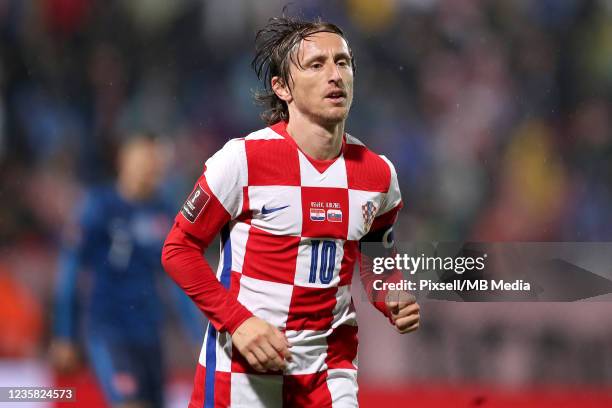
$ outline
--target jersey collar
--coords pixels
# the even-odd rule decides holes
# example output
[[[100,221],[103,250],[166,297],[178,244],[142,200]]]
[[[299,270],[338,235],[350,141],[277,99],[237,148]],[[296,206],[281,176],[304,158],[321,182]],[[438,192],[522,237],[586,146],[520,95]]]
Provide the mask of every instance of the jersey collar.
[[[327,160],[320,160],[313,158],[306,153],[299,147],[295,141],[287,131],[287,121],[280,121],[275,124],[270,126],[271,130],[280,135],[288,142],[302,153],[319,173],[323,173],[340,157],[344,154],[346,147],[346,133],[343,134],[342,141],[342,145],[341,150],[337,157]]]

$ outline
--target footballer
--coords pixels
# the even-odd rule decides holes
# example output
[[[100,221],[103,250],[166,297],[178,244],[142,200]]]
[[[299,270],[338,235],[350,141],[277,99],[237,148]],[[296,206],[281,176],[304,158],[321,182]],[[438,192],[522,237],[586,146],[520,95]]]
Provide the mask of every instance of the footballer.
[[[190,407],[357,407],[357,321],[350,289],[354,267],[361,257],[360,243],[376,241],[388,236],[402,204],[395,168],[385,157],[375,154],[354,137],[345,132],[345,122],[352,103],[355,68],[353,55],[341,28],[324,21],[309,22],[286,17],[273,18],[257,35],[253,67],[266,88],[257,97],[269,108],[262,116],[268,127],[230,141],[206,162],[203,172],[178,215],[164,245],[162,259],[166,271],[203,311],[209,322],[198,363]],[[402,334],[419,327],[419,307],[413,296],[372,298],[372,302]],[[216,274],[201,254],[219,232],[221,237],[221,256]],[[362,267],[361,274],[368,292],[371,270]]]

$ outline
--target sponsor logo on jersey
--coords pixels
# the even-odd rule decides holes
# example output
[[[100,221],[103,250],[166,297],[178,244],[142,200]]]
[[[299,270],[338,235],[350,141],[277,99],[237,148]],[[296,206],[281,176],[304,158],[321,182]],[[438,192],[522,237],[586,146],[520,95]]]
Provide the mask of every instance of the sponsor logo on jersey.
[[[184,204],[181,210],[182,215],[186,218],[189,222],[194,223],[208,202],[210,197],[198,184],[194,190],[188,198]]]
[[[261,213],[265,215],[265,214],[269,214],[274,212],[282,210],[289,207],[290,205],[281,206],[281,207],[270,208],[266,208],[265,205],[264,205],[261,210]]]
[[[326,216],[325,215],[325,211],[324,209],[314,208],[310,208],[310,217],[311,221],[325,221]]]
[[[336,209],[328,209],[327,212],[327,220],[331,222],[342,222],[342,210]]]
[[[370,228],[374,220],[377,209],[376,205],[371,201],[369,201],[362,205],[362,213],[364,221],[365,231],[369,231]]]

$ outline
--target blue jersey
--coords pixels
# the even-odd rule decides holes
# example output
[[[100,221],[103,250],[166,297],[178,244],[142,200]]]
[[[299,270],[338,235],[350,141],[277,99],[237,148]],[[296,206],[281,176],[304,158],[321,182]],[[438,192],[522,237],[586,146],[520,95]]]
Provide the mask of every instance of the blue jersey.
[[[98,332],[132,342],[147,343],[158,338],[162,308],[158,285],[162,278],[160,260],[162,243],[172,223],[171,213],[161,200],[153,199],[143,202],[129,202],[122,198],[114,186],[89,190],[72,230],[68,231],[61,257],[56,308],[55,334],[60,337],[74,338],[82,327],[76,311],[83,313],[85,334],[94,334]],[[90,271],[84,276],[89,279],[76,279],[84,271]],[[85,296],[76,296],[85,292]]]

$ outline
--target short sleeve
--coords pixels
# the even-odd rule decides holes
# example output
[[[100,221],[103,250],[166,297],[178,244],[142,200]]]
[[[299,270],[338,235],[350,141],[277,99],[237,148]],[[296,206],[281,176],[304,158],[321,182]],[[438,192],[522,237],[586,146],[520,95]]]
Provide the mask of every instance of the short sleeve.
[[[243,139],[234,139],[225,144],[225,146],[206,161],[204,175],[211,190],[214,195],[220,202],[233,219],[239,215],[242,209],[243,189],[247,184],[247,171],[245,145]]]
[[[390,179],[389,188],[387,192],[384,200],[378,215],[382,215],[396,208],[402,202],[399,186],[397,174],[394,165],[384,156],[380,156],[389,166],[391,174]]]
[[[394,165],[384,156],[380,157],[388,164],[390,171],[390,176],[389,187],[382,202],[371,229],[373,231],[379,228],[388,226],[395,223],[398,214],[403,205],[397,174]]]
[[[247,184],[247,172],[245,148],[243,139],[235,139],[228,142],[225,146],[206,161],[203,174],[199,178],[175,219],[181,229],[206,243],[210,242],[223,226],[229,221],[239,216],[242,211],[243,201],[243,191]]]

